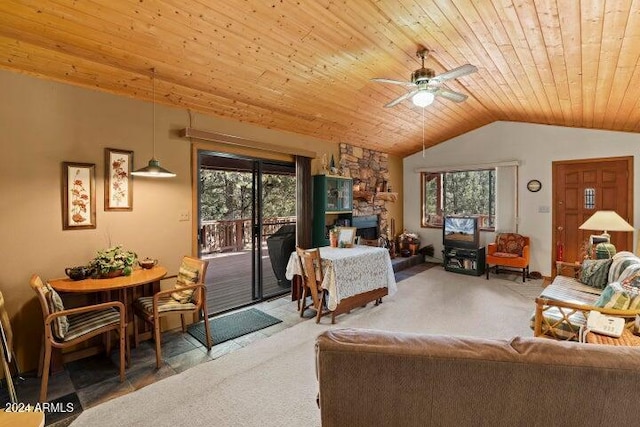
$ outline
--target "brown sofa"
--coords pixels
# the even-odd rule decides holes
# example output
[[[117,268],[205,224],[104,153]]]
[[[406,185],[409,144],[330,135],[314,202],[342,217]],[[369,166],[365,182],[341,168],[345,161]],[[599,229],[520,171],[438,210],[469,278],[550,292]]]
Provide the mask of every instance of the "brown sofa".
[[[357,329],[337,329],[321,333],[316,343],[319,402],[323,427],[340,426],[482,426],[561,425],[572,426],[637,425],[640,419],[640,406],[635,399],[640,382],[640,350],[632,347],[618,347],[519,337],[510,340],[496,340],[388,332]]]

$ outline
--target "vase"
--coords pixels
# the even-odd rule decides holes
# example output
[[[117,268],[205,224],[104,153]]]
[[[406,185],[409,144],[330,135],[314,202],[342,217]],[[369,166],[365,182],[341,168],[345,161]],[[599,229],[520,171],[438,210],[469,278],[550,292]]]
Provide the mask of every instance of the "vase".
[[[409,246],[409,248],[411,255],[415,255],[417,251],[418,247],[418,244],[414,243],[410,243]]]
[[[330,245],[332,247],[338,247],[338,235],[334,233],[332,233],[329,235]]]

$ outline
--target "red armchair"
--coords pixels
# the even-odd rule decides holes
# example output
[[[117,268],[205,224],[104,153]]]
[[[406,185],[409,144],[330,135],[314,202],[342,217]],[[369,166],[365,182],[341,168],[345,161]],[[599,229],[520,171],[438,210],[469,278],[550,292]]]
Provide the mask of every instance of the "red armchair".
[[[530,240],[529,237],[514,233],[501,233],[496,236],[496,243],[491,243],[487,246],[486,261],[486,279],[488,280],[490,266],[495,266],[496,274],[498,274],[500,267],[505,267],[515,269],[521,269],[524,283],[529,272],[530,247],[529,249]]]

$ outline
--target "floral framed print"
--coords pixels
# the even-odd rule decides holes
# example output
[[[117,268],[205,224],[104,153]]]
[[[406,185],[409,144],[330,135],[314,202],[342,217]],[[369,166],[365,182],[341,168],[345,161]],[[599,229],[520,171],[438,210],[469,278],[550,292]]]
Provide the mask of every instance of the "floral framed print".
[[[131,174],[133,166],[133,152],[129,151],[109,148],[105,148],[105,172],[104,195],[104,211],[131,211],[133,200],[133,178]]]
[[[62,180],[63,204],[63,230],[80,229],[96,229],[96,223],[95,174],[95,164],[63,162]]]

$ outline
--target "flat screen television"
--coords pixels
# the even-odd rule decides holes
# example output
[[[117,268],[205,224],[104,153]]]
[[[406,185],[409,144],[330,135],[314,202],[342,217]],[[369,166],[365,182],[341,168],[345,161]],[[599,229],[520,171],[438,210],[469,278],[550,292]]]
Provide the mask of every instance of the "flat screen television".
[[[464,216],[447,216],[444,218],[443,231],[443,244],[446,246],[475,249],[479,248],[479,234],[478,221],[476,217]]]

